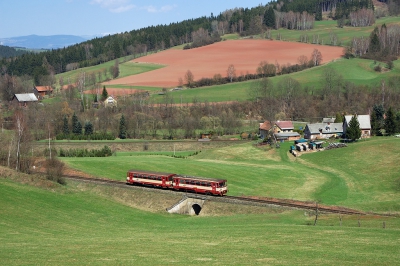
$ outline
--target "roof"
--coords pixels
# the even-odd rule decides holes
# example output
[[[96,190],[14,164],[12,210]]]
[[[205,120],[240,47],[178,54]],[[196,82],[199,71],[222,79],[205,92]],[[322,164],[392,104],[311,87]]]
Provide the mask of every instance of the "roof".
[[[35,87],[38,92],[42,92],[53,91],[53,88],[50,86],[35,86]]]
[[[227,182],[227,180],[225,179],[208,178],[205,177],[191,176],[189,176],[181,175],[177,175],[172,178],[176,179],[177,178],[182,179],[186,179],[199,181],[210,182]]]
[[[287,137],[300,137],[300,134],[297,132],[286,132],[282,133],[277,133],[273,134],[278,138]]]
[[[317,123],[313,124],[307,124],[308,131],[312,134],[317,134],[321,133],[324,134],[339,133],[343,133],[343,124],[341,123],[332,123],[329,125],[325,123]]]
[[[371,115],[357,115],[357,118],[360,125],[360,129],[371,129],[370,116]],[[348,126],[348,124],[353,116],[354,115],[346,115],[345,118],[345,122]]]
[[[16,97],[19,102],[33,102],[38,101],[38,100],[34,93],[25,93],[23,94],[15,94],[15,99]]]
[[[292,121],[278,121],[274,123],[279,127],[279,128],[283,130],[286,129],[294,129],[294,127]]]
[[[271,123],[268,121],[263,122],[265,123],[260,123],[259,128],[261,130],[266,130],[266,131],[270,130],[271,126]]]
[[[334,123],[335,122],[335,118],[323,118],[322,123]]]

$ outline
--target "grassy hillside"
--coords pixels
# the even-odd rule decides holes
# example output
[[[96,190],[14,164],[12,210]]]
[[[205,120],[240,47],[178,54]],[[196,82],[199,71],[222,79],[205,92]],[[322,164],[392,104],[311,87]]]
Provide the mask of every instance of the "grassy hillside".
[[[320,40],[322,40],[321,44],[330,45],[330,34],[333,33],[337,35],[338,45],[345,46],[349,44],[353,37],[369,37],[370,34],[375,27],[379,27],[384,24],[389,25],[396,24],[400,24],[400,21],[398,17],[386,17],[377,19],[374,25],[367,27],[349,27],[337,28],[337,21],[332,20],[318,21],[315,22],[315,27],[308,31],[298,31],[285,29],[281,29],[272,31],[272,38],[275,40],[279,32],[283,40],[290,41],[299,41],[301,35],[307,34],[310,40],[312,40],[313,35],[318,35]]]
[[[352,37],[369,36],[374,27],[382,25],[400,24],[400,20],[396,17],[379,18],[374,25],[370,27],[351,27],[337,28],[337,21],[316,21],[314,29],[306,32],[283,29],[272,31],[272,36],[275,40],[279,33],[283,40],[298,42],[301,35],[307,34],[311,40],[313,35],[318,35],[323,44],[328,45],[331,32],[337,35],[339,45],[346,46]],[[248,95],[247,91],[252,82],[241,82],[243,83],[221,85],[181,91],[172,92],[176,103],[190,103],[195,99],[199,101],[219,102],[224,101],[243,101],[248,99]],[[395,62],[394,70],[388,72],[378,73],[373,70],[375,63],[370,60],[353,59],[351,60],[339,60],[335,62],[324,62],[336,70],[343,76],[344,80],[353,82],[359,85],[370,85],[379,84],[382,79],[386,79],[391,76],[399,74],[400,62]],[[301,82],[302,85],[311,88],[319,89],[323,81],[322,75],[323,71],[327,65],[301,72],[272,78],[273,82],[276,83],[283,78],[289,76]],[[80,69],[57,75],[57,79],[63,76],[64,84],[75,82],[77,76],[82,72],[90,73],[107,72],[107,75],[102,75],[102,81],[111,77],[108,69],[115,64],[115,60],[97,66]],[[128,61],[128,57],[124,58],[120,58],[120,77],[124,77],[141,73],[161,68],[161,65],[147,64],[134,64]],[[157,102],[162,102],[162,96],[153,93],[152,98]],[[137,87],[137,89],[142,89],[152,91],[159,91],[163,88],[157,88]],[[240,37],[235,34],[230,34],[223,37],[227,39],[235,39]],[[182,49],[182,46],[172,48],[175,49]],[[95,80],[99,81],[98,73]],[[131,88],[129,85],[124,87]]]
[[[340,205],[370,211],[398,212],[400,208],[400,198],[399,177],[400,167],[397,163],[400,158],[400,151],[399,138],[376,138],[351,144],[346,148],[308,154],[295,158],[288,154],[290,142],[284,143],[280,149],[265,150],[256,148],[248,143],[234,145],[223,148],[203,151],[198,155],[183,159],[159,155],[117,153],[117,156],[105,158],[68,158],[62,159],[72,167],[85,171],[95,175],[113,179],[124,180],[126,171],[133,168],[156,171],[164,171],[189,175],[195,175],[216,178],[227,178],[229,185],[229,195],[251,195],[317,201],[332,205]]]
[[[316,226],[306,226],[313,224],[314,216],[304,215],[304,211],[287,211],[267,209],[258,213],[236,214],[217,216],[206,216],[192,217],[176,215],[170,215],[165,212],[148,212],[126,206],[127,200],[122,204],[113,198],[112,194],[126,195],[126,199],[138,197],[135,191],[128,189],[111,189],[106,187],[81,184],[70,182],[67,187],[35,187],[0,178],[0,264],[5,265],[146,265],[298,265],[318,264],[329,265],[335,264],[370,265],[396,265],[400,258],[398,248],[400,233],[400,222],[395,218],[366,216],[361,218],[359,228],[356,216],[344,216],[341,228],[337,215],[321,215]],[[148,205],[165,202],[157,194],[151,193]],[[233,206],[220,206],[221,211],[231,208],[238,208]],[[214,208],[214,204],[209,202],[206,208]],[[382,228],[382,222],[386,222],[386,229]]]
[[[394,61],[394,69],[384,72],[375,72],[374,67],[379,64],[384,68],[386,63],[375,62],[374,60],[360,59],[341,59],[321,66],[309,69],[299,72],[285,75],[277,76],[270,78],[276,89],[281,80],[289,77],[299,81],[302,86],[317,91],[324,85],[324,72],[327,69],[332,69],[342,76],[343,80],[351,82],[357,85],[378,86],[382,80],[386,80],[391,77],[400,75],[400,60]],[[190,103],[195,99],[201,102],[205,102],[242,101],[249,100],[249,91],[252,85],[256,81],[245,81],[247,82],[228,83],[228,84],[177,91],[170,92],[173,98],[175,103]],[[160,103],[163,101],[163,97],[154,93],[151,97],[155,100],[153,101]]]

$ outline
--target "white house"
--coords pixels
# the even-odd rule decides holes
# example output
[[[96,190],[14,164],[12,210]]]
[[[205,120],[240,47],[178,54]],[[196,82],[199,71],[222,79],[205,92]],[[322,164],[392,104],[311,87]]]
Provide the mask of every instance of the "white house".
[[[370,115],[357,115],[357,119],[359,123],[361,131],[361,137],[363,138],[367,138],[371,136],[371,128]],[[354,115],[346,115],[343,124],[343,133],[346,134],[346,131],[348,127],[348,125],[353,116]]]

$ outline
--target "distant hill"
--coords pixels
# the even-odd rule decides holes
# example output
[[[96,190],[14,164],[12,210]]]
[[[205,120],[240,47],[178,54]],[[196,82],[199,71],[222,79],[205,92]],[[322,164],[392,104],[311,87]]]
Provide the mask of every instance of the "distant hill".
[[[69,46],[86,41],[87,39],[83,37],[71,35],[56,35],[46,36],[31,35],[27,36],[23,36],[8,38],[0,38],[0,45],[8,46],[13,47],[18,47],[32,49],[54,49],[61,48]]]

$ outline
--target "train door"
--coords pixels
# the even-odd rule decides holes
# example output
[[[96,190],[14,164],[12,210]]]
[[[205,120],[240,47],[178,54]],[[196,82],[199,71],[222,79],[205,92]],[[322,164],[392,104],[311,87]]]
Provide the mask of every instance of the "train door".
[[[132,172],[129,172],[129,181],[131,184],[134,183],[133,174]]]
[[[163,188],[167,187],[166,180],[167,182],[168,177],[164,176],[161,177],[162,181],[162,186]]]
[[[217,194],[217,189],[216,191],[217,183],[213,182],[211,183],[212,189],[212,194]]]
[[[179,189],[179,182],[180,184],[179,180],[180,182],[179,178],[174,178],[173,181],[173,186],[175,189]]]

